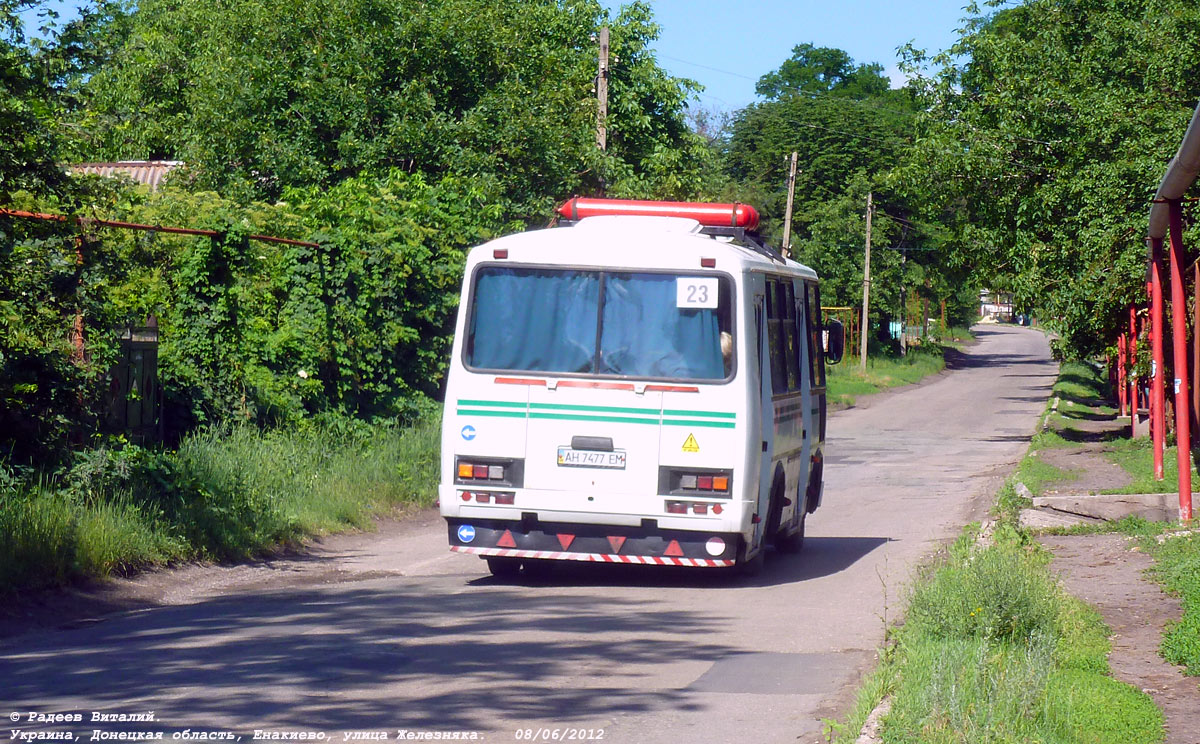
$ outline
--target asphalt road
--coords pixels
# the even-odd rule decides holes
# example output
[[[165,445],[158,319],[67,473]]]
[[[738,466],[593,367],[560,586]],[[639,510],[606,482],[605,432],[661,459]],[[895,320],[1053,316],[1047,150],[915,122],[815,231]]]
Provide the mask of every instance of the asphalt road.
[[[250,742],[255,731],[320,733],[343,742],[348,732],[476,733],[485,740],[645,742],[821,742],[822,720],[842,713],[904,601],[905,588],[918,562],[982,513],[1001,478],[1023,454],[1056,373],[1042,333],[1013,327],[981,326],[977,344],[931,382],[874,398],[830,417],[825,504],[809,518],[807,544],[800,556],[769,555],[764,573],[750,582],[673,569],[564,565],[538,581],[498,582],[475,557],[449,553],[441,521],[428,512],[373,534],[330,539],[306,556],[236,567],[199,567],[147,575],[113,589],[131,610],[61,614],[71,620],[0,641],[0,715],[10,719],[9,731],[71,731],[88,740],[94,731],[164,732],[164,740],[189,741],[180,732],[232,732]],[[93,714],[149,714],[155,721],[93,722]],[[82,713],[80,722],[39,722],[28,714]]]

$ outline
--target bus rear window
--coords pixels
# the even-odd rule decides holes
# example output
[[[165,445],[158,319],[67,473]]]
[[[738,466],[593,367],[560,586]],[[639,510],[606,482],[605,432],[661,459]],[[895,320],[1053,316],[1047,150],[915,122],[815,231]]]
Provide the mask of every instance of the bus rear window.
[[[476,273],[470,304],[465,360],[469,368],[681,380],[723,380],[732,373],[731,287],[727,277],[681,275],[664,273],[588,271],[488,266]]]

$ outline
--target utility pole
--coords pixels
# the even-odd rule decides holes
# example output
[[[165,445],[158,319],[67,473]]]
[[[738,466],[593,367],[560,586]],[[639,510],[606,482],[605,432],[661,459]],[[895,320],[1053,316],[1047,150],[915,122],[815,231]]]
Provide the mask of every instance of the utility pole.
[[[789,258],[791,254],[790,247],[791,232],[793,205],[797,167],[798,152],[793,151],[790,156],[790,168],[787,183],[787,196],[783,240],[782,253],[785,258]]]
[[[869,326],[868,317],[870,274],[871,230],[873,207],[873,194],[869,192],[867,198],[864,269],[863,290],[863,300],[861,318],[860,351],[860,368],[865,374],[867,361],[867,339]]]
[[[606,150],[607,135],[606,124],[608,101],[608,94],[610,29],[606,26],[599,31],[599,52],[598,73],[596,87],[598,102],[597,135],[597,145],[602,152]]]
[[[907,352],[907,298],[906,293],[907,289],[904,283],[907,252],[906,247],[902,247],[901,277],[900,296],[900,338],[901,356],[906,356]]]

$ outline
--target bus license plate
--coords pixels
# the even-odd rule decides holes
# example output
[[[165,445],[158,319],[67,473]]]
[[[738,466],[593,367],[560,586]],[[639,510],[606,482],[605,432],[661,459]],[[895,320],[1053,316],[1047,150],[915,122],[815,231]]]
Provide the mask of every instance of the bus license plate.
[[[576,450],[566,446],[558,447],[557,460],[558,466],[569,467],[603,468],[616,469],[626,469],[626,452],[621,450],[611,451],[598,451]]]

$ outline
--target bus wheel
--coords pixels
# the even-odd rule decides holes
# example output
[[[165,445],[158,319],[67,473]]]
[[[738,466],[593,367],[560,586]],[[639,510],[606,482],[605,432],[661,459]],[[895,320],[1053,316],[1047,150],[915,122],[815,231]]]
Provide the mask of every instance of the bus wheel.
[[[804,544],[806,514],[803,514],[800,519],[798,527],[791,534],[780,532],[776,539],[775,545],[778,550],[783,553],[795,554],[801,552]]]
[[[489,571],[494,576],[502,578],[511,578],[517,576],[521,567],[521,563],[518,559],[502,557],[487,557],[486,560]]]

